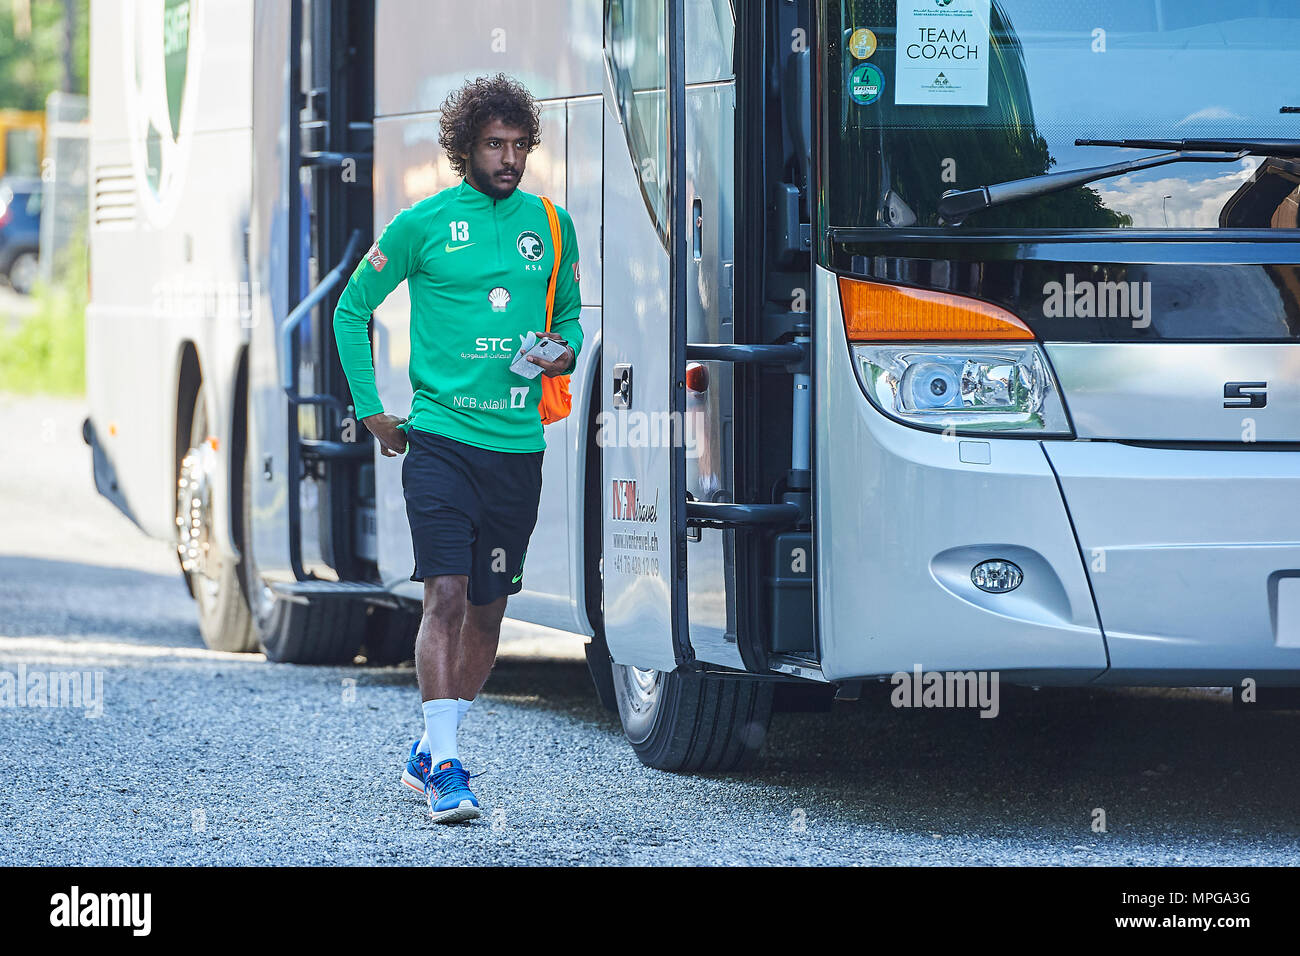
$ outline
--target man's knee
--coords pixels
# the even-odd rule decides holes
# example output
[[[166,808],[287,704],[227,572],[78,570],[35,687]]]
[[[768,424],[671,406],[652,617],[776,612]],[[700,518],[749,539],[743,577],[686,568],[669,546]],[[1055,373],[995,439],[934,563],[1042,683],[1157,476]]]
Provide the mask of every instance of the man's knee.
[[[503,618],[508,596],[502,596],[488,605],[466,605],[466,624],[478,631],[491,633],[498,632]]]
[[[466,593],[467,577],[462,575],[442,575],[424,580],[423,617],[445,625],[458,627],[465,617],[467,605]]]

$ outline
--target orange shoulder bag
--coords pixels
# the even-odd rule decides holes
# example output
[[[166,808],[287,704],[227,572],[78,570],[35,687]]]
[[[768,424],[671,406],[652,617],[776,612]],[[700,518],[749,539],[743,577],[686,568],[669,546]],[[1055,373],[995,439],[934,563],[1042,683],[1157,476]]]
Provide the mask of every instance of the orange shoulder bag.
[[[567,417],[571,412],[570,375],[542,376],[542,393],[539,405],[539,413],[543,425],[548,425]],[[542,200],[547,213],[554,250],[554,263],[548,287],[546,303],[546,332],[551,330],[556,290],[562,250],[559,220],[553,202],[543,195]]]

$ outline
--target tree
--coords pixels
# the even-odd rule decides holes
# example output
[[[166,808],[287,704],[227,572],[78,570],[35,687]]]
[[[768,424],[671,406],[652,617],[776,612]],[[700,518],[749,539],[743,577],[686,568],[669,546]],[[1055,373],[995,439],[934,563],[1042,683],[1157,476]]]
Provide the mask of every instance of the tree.
[[[0,107],[43,111],[46,97],[50,92],[71,86],[70,92],[87,93],[89,0],[0,0]],[[65,67],[67,15],[70,10],[72,14],[72,41],[69,62],[71,76],[65,82]]]

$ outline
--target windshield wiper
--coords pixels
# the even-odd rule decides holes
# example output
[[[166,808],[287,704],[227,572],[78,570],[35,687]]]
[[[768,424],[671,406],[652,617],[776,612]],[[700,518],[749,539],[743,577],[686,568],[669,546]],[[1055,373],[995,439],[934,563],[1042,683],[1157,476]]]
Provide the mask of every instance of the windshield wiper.
[[[1221,145],[1207,145],[1203,150],[1179,149],[1116,164],[1055,172],[967,190],[950,190],[944,193],[938,204],[938,214],[946,223],[958,225],[971,213],[991,207],[1052,193],[1134,171],[1177,162],[1236,162],[1255,151],[1248,146],[1260,146],[1264,143],[1236,145],[1226,141],[1204,141]],[[1104,145],[1125,145],[1142,141],[1114,141]],[[1156,145],[1177,145],[1169,141],[1144,141]],[[1102,145],[1103,141],[1077,141],[1079,145],[1092,144]]]
[[[1236,139],[1195,139],[1173,140],[1148,139],[1093,140],[1075,139],[1075,146],[1100,146],[1188,151],[1216,151],[1233,152],[1243,150],[1252,155],[1300,157],[1300,139],[1272,139],[1258,140]]]

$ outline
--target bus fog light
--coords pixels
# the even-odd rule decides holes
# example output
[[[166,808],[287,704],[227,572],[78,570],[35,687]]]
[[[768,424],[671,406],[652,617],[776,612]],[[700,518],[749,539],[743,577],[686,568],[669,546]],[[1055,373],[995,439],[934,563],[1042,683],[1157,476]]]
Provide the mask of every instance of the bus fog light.
[[[1023,573],[1017,565],[1009,561],[997,559],[980,562],[971,571],[971,582],[981,590],[991,593],[1005,593],[1014,590],[1022,583]]]

